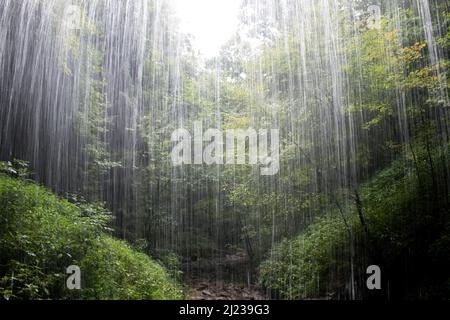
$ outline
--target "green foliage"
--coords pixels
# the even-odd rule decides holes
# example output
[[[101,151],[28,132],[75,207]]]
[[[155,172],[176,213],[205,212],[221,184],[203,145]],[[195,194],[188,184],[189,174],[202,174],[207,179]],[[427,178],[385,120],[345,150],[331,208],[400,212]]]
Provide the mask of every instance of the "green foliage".
[[[174,281],[169,279],[167,273],[162,266],[154,261],[144,254],[133,251],[127,244],[122,241],[115,240],[109,237],[103,237],[90,246],[85,255],[80,263],[80,267],[85,275],[85,282],[89,284],[87,288],[83,290],[83,299],[129,299],[134,300],[149,299],[154,300],[173,299],[177,299],[181,297],[181,291]]]
[[[176,299],[181,298],[180,288],[167,274],[163,267],[145,255],[132,250],[126,243],[114,239],[107,234],[110,217],[103,208],[89,204],[72,196],[70,200],[78,205],[58,198],[42,187],[2,175],[0,175],[0,296],[5,299]],[[65,269],[71,265],[79,265],[82,272],[82,291],[68,291],[65,286]]]
[[[0,293],[6,298],[160,299],[181,297],[174,280],[181,279],[180,261],[189,261],[189,272],[219,270],[215,259],[244,251],[253,269],[270,250],[270,257],[261,266],[261,283],[288,299],[315,297],[337,292],[348,297],[349,283],[360,278],[366,261],[375,259],[366,249],[370,246],[383,253],[379,259],[390,269],[398,269],[398,261],[415,263],[421,257],[429,258],[442,268],[448,265],[449,245],[445,214],[447,196],[437,192],[449,187],[438,176],[448,173],[442,153],[431,148],[448,142],[448,52],[450,36],[448,5],[432,8],[434,33],[443,35],[433,44],[427,41],[423,21],[412,5],[390,6],[378,29],[367,28],[366,0],[353,1],[351,10],[344,8],[324,10],[325,1],[246,1],[242,5],[242,28],[223,48],[220,56],[205,63],[190,45],[190,38],[175,30],[168,7],[150,1],[149,19],[142,50],[144,60],[127,54],[125,45],[135,43],[130,36],[131,27],[117,39],[102,28],[104,20],[83,16],[83,28],[64,39],[57,58],[62,73],[57,83],[68,83],[81,92],[72,92],[77,105],[74,111],[73,137],[61,137],[61,146],[76,147],[67,164],[40,158],[41,152],[26,153],[42,144],[11,148],[43,163],[36,164],[39,178],[52,185],[57,182],[44,180],[49,173],[58,177],[57,190],[82,192],[89,200],[105,200],[118,218],[115,231],[133,243],[133,249],[107,235],[113,229],[102,204],[93,205],[73,194],[64,202],[38,187],[1,176],[0,201],[1,209]],[[191,128],[194,121],[203,121],[204,128],[233,129],[280,128],[280,172],[274,177],[261,177],[257,166],[189,166],[174,169],[171,162],[171,132],[180,127]],[[72,263],[83,267],[83,291],[67,292],[64,288],[64,268]],[[24,179],[28,174],[26,162],[0,163],[0,173]],[[352,193],[358,189],[370,235],[366,234]],[[450,283],[450,276],[442,280],[420,279],[427,283]],[[436,43],[440,62],[429,58]],[[107,7],[100,5],[94,17],[102,18]],[[68,164],[76,173],[65,179]],[[13,136],[21,137],[30,131],[18,131]],[[391,164],[404,151],[404,160]],[[312,11],[299,16],[301,7]],[[69,88],[59,91],[66,97]],[[408,256],[408,249],[418,255]]]
[[[4,173],[14,177],[17,177],[26,178],[29,174],[28,168],[29,164],[28,162],[21,160],[14,159],[11,163],[10,161],[6,162],[0,161],[0,173]]]
[[[406,157],[396,161],[389,167],[383,170],[367,183],[362,185],[359,190],[363,207],[363,214],[370,234],[366,235],[354,204],[347,206],[342,214],[335,213],[327,217],[319,219],[298,237],[284,241],[273,249],[268,259],[261,264],[261,282],[264,287],[272,289],[284,299],[314,298],[335,295],[350,281],[350,262],[352,258],[357,279],[364,278],[365,269],[371,262],[382,265],[386,276],[399,272],[402,276],[398,278],[390,277],[391,296],[405,289],[399,284],[406,278],[414,279],[414,285],[406,292],[401,292],[400,297],[448,297],[447,279],[450,277],[449,242],[450,237],[448,200],[450,195],[442,191],[437,193],[434,184],[445,183],[445,178],[433,179],[429,172],[425,150],[420,150],[417,154],[420,164],[414,170],[412,162]],[[442,171],[448,170],[448,164],[439,161],[442,154],[439,148],[433,153],[433,162],[443,164]],[[358,243],[355,256],[351,256],[351,247],[355,245],[350,240]],[[403,270],[404,262],[415,266],[407,271]],[[330,277],[337,281],[330,281]],[[338,266],[335,261],[340,261]],[[415,170],[419,170],[419,176]]]
[[[334,262],[333,257],[333,246],[340,245],[344,245],[346,238],[345,227],[343,221],[335,217],[327,217],[319,219],[312,225],[308,229],[304,234],[292,240],[285,240],[272,251],[269,259],[263,262],[260,268],[261,276],[260,280],[262,285],[275,291],[284,298],[289,299],[301,299],[315,297],[320,297],[326,290],[329,278],[328,276]]]

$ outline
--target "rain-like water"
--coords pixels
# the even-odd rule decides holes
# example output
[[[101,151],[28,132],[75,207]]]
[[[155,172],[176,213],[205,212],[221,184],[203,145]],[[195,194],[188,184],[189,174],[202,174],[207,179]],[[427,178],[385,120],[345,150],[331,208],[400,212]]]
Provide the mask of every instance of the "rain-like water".
[[[116,235],[133,243],[144,244],[148,253],[161,258],[171,252],[178,255],[187,281],[214,281],[218,284],[238,282],[252,285],[257,283],[257,267],[276,243],[299,234],[319,215],[325,215],[339,206],[345,208],[353,204],[352,196],[345,196],[398,156],[399,150],[381,145],[388,140],[394,145],[409,145],[417,124],[410,121],[406,108],[417,101],[417,97],[399,90],[382,91],[367,84],[363,63],[370,63],[360,30],[370,17],[370,6],[380,7],[383,18],[374,17],[373,33],[396,29],[390,36],[383,32],[385,51],[381,57],[388,69],[397,70],[393,49],[404,41],[427,41],[426,58],[435,69],[439,85],[428,95],[437,101],[431,117],[438,125],[442,143],[446,143],[449,131],[449,102],[445,66],[438,63],[449,56],[437,42],[446,30],[442,9],[449,9],[450,3],[442,0],[380,1],[348,0],[247,0],[242,2],[239,32],[216,58],[202,58],[190,44],[189,37],[179,27],[168,0],[0,0],[0,156],[1,160],[20,159],[29,161],[36,180],[62,195],[79,194],[91,201],[103,201],[113,214]],[[271,176],[260,175],[260,166],[234,165],[192,165],[174,166],[171,161],[173,130],[184,128],[194,134],[194,121],[202,121],[203,129],[278,129],[280,137],[280,172]],[[383,127],[374,134],[364,127],[371,119],[357,106],[371,103],[368,94],[381,104],[394,100],[395,117],[378,125]],[[350,272],[344,275],[347,291],[343,297],[357,298],[359,293],[352,259]],[[405,10],[418,18],[405,25]],[[344,252],[335,255],[347,259]]]

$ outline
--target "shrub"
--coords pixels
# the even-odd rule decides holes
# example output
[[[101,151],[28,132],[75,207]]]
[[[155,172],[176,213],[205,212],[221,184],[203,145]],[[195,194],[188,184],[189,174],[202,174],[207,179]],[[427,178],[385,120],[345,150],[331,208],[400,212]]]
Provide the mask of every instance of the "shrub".
[[[178,299],[182,297],[180,287],[169,276],[163,267],[144,254],[134,251],[124,242],[113,239],[108,233],[109,216],[103,208],[83,202],[77,205],[57,197],[42,187],[1,174],[0,175],[0,298],[11,299]],[[65,269],[71,265],[79,265],[82,272],[82,291],[67,291],[65,284]]]
[[[449,296],[448,281],[450,274],[449,246],[450,230],[447,189],[435,186],[445,183],[446,176],[432,178],[425,163],[421,164],[419,176],[405,158],[394,162],[368,182],[359,187],[363,213],[368,231],[362,226],[355,203],[345,207],[343,213],[335,212],[324,218],[319,218],[302,234],[293,239],[285,240],[274,248],[268,258],[260,266],[262,285],[285,299],[294,299],[326,297],[330,294],[337,294],[341,297],[350,297],[351,283],[350,270],[351,248],[353,243],[353,284],[356,288],[356,297],[362,298],[371,294],[365,289],[366,269],[370,264],[379,264],[382,268],[385,282],[389,279],[390,298],[403,297],[440,298]],[[351,239],[341,214],[344,214],[352,234]],[[444,172],[445,168],[439,168]]]

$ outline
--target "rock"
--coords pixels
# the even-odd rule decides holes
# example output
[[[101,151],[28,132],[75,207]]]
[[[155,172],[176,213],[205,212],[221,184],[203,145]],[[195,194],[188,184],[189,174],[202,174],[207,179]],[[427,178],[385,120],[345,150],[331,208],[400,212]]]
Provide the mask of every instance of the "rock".
[[[201,291],[206,289],[210,286],[206,283],[199,283],[197,287],[196,288]]]
[[[203,290],[202,293],[203,295],[212,296],[212,293],[208,290]]]

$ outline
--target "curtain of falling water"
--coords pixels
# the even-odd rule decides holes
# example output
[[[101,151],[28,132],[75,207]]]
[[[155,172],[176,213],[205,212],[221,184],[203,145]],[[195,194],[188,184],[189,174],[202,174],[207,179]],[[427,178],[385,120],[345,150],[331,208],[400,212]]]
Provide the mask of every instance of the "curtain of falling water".
[[[1,158],[6,159],[15,158],[29,160],[37,180],[60,192],[78,192],[91,199],[105,200],[116,215],[118,228],[124,237],[127,230],[133,231],[143,222],[136,220],[137,185],[140,177],[135,173],[139,160],[136,152],[145,142],[142,136],[150,136],[151,126],[146,134],[139,132],[138,121],[155,112],[177,114],[178,107],[176,93],[179,74],[176,67],[179,51],[175,32],[169,33],[170,18],[164,1],[116,1],[100,0],[96,1],[34,0],[1,0],[0,5],[0,52]]]
[[[361,117],[344,113],[352,95],[364,96],[355,83],[364,79],[350,78],[344,67],[349,62],[344,49],[343,33],[358,36],[356,11],[365,9],[365,1],[335,0],[246,0],[249,17],[248,24],[257,34],[273,32],[273,38],[284,49],[288,79],[280,79],[275,61],[268,75],[260,67],[268,61],[251,64],[244,85],[253,105],[266,105],[265,112],[251,111],[250,124],[257,128],[264,126],[262,119],[270,119],[269,128],[280,129],[280,138],[286,142],[308,147],[308,153],[300,147],[294,149],[294,160],[283,162],[280,175],[263,178],[256,169],[251,173],[252,188],[262,195],[274,194],[277,202],[268,207],[227,205],[223,177],[231,174],[236,181],[241,177],[241,169],[218,166],[211,169],[204,166],[174,168],[170,162],[170,133],[181,126],[191,129],[192,121],[202,119],[204,128],[221,127],[226,106],[221,98],[225,80],[219,63],[200,76],[196,75],[202,68],[193,61],[190,69],[184,64],[186,44],[164,0],[73,0],[0,0],[0,158],[5,159],[17,158],[30,161],[37,180],[59,192],[80,193],[89,199],[105,201],[115,215],[118,234],[128,240],[148,239],[153,250],[171,249],[182,255],[189,273],[200,266],[200,259],[217,259],[207,269],[219,274],[227,271],[221,267],[227,246],[245,247],[248,255],[262,249],[256,261],[268,252],[265,225],[269,216],[272,226],[268,239],[273,245],[285,237],[292,237],[304,229],[322,209],[314,194],[334,195],[338,189],[352,189],[394,158],[394,154],[376,154],[379,166],[364,170],[356,166],[358,150],[389,136],[405,143],[409,142],[411,125],[406,118],[406,97],[398,91],[395,104],[399,114],[395,128],[386,128],[385,137],[369,137],[367,132],[359,129],[364,121]],[[410,8],[420,16],[420,39],[428,39],[430,64],[434,64],[446,56],[435,44],[441,28],[432,24],[433,9],[438,2],[425,0],[409,1],[378,1],[387,16],[396,17],[400,7]],[[301,168],[310,168],[313,163],[319,167],[309,177],[312,181],[300,194],[295,193],[295,185],[280,178]],[[281,213],[293,210],[287,195],[295,195],[297,201],[308,201],[315,204],[302,211],[298,222]],[[63,18],[73,4],[80,9],[82,20],[79,27],[68,26]],[[441,132],[448,132],[448,115],[442,108],[435,116],[441,125]],[[199,84],[190,100],[185,97],[189,87],[183,77],[193,77]],[[353,270],[346,277],[351,298],[357,298]],[[448,103],[447,90],[443,87],[437,96]],[[241,230],[248,223],[257,236]],[[314,116],[315,122],[300,121],[310,115]],[[287,118],[280,119],[280,109],[286,110]],[[198,105],[208,99],[207,107]],[[270,23],[272,28],[262,30]]]
[[[358,151],[370,145],[377,140],[384,141],[388,138],[408,144],[410,137],[410,130],[414,130],[415,123],[408,121],[406,113],[407,103],[414,104],[414,97],[406,97],[404,93],[398,91],[396,106],[399,121],[387,127],[383,136],[371,137],[363,130],[358,130],[364,121],[356,115],[349,115],[344,109],[353,103],[351,96],[355,92],[362,97],[369,93],[359,90],[357,84],[364,85],[364,78],[346,74],[345,67],[349,62],[344,49],[347,44],[341,34],[358,36],[357,25],[359,18],[355,13],[367,9],[368,5],[378,4],[382,9],[385,16],[401,22],[399,10],[409,9],[420,18],[416,36],[417,41],[427,40],[430,65],[434,65],[449,55],[437,47],[436,40],[445,29],[435,20],[440,13],[436,7],[441,2],[425,1],[382,1],[378,2],[350,1],[293,1],[255,1],[256,17],[266,17],[278,22],[285,38],[286,57],[288,61],[299,61],[295,71],[288,62],[289,72],[288,86],[289,98],[289,113],[293,121],[289,127],[283,126],[284,136],[289,136],[295,144],[302,146],[312,145],[313,149],[310,157],[305,157],[305,150],[298,148],[295,159],[302,159],[290,169],[307,166],[311,163],[322,164],[322,168],[315,177],[315,185],[310,187],[333,198],[339,189],[353,189],[362,181],[369,178],[373,172],[395,158],[395,152],[378,151],[376,165],[368,171],[357,167]],[[448,114],[445,108],[437,108],[439,114],[434,114],[434,120],[441,125],[440,131],[444,143],[448,141],[447,136],[449,123]],[[352,261],[350,274],[346,275],[349,297],[354,298],[358,296],[355,286],[355,280],[361,283],[363,279],[354,279]],[[319,127],[314,123],[304,123],[298,126],[298,113],[317,112]],[[445,84],[447,80],[441,78],[441,90],[429,94],[448,105],[448,92]],[[290,56],[292,49],[290,35],[301,41],[295,43],[299,57]],[[273,93],[279,92],[280,85],[276,78],[271,84]],[[410,31],[398,24],[398,38]],[[270,98],[274,100],[274,105],[280,105],[283,101],[278,101],[275,93]],[[278,209],[282,211],[290,208],[280,205]],[[262,93],[260,99],[267,99],[267,95]],[[390,63],[386,52],[386,64]],[[342,15],[345,20],[338,23]],[[260,72],[255,68],[254,73]],[[258,83],[255,88],[261,87]],[[258,21],[253,22],[258,26]]]

